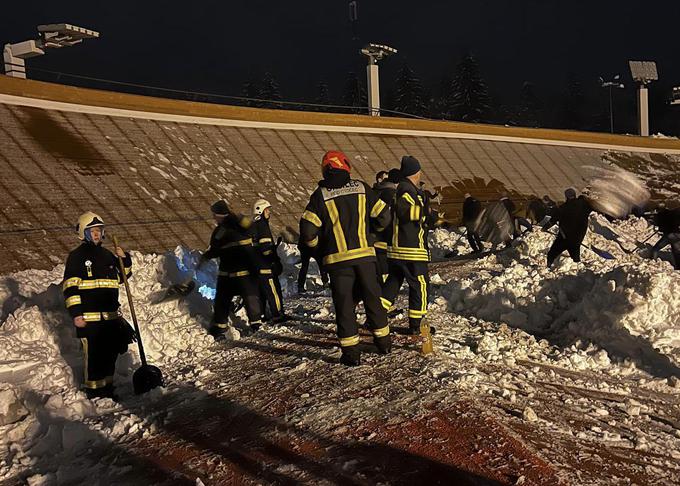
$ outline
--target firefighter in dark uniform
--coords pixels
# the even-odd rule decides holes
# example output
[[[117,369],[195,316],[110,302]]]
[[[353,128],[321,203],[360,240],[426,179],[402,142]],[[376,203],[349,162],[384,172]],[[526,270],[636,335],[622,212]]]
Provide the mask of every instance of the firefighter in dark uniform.
[[[251,229],[253,245],[258,251],[264,266],[260,271],[260,283],[261,307],[264,314],[268,303],[272,322],[277,323],[284,321],[282,293],[279,278],[282,272],[282,264],[277,253],[277,246],[274,241],[269,222],[271,214],[271,205],[267,200],[261,199],[256,201],[253,207],[253,223]]]
[[[398,186],[392,211],[393,218],[392,225],[393,229],[391,242],[387,250],[389,274],[383,286],[382,304],[386,310],[390,310],[405,278],[409,286],[409,334],[419,334],[421,321],[427,315],[428,293],[428,262],[430,258],[427,237],[429,228],[434,227],[438,219],[437,213],[430,210],[426,196],[417,188],[421,175],[421,167],[418,160],[411,156],[403,156],[401,166],[402,181]],[[436,330],[430,326],[431,334]]]
[[[590,213],[592,212],[592,208],[589,202],[583,195],[576,197],[576,192],[574,188],[570,188],[565,191],[566,201],[553,212],[553,216],[549,224],[556,222],[559,224],[559,231],[555,240],[549,250],[547,256],[547,266],[551,267],[556,259],[566,250],[574,262],[580,262],[580,246],[587,232]]]
[[[374,245],[376,252],[378,277],[381,283],[385,282],[388,274],[387,251],[387,246],[391,240],[392,228],[390,223],[384,230],[375,232],[374,235],[375,241]],[[399,169],[392,169],[387,173],[388,177],[374,187],[379,198],[387,204],[390,211],[395,198],[397,187],[401,178]]]
[[[478,217],[482,210],[481,203],[469,193],[466,193],[463,205],[462,214],[463,225],[464,225],[466,229],[467,239],[474,254],[483,251],[483,244],[475,226]]]
[[[76,229],[82,244],[70,253],[66,262],[63,285],[65,304],[76,328],[77,337],[81,340],[84,356],[84,387],[88,398],[105,397],[114,398],[113,378],[117,356],[127,351],[128,344],[134,340],[134,331],[119,313],[119,286],[122,282],[117,255],[122,257],[127,277],[131,276],[132,261],[129,254],[119,247],[115,248],[116,255],[102,246],[104,235],[104,220],[94,213],[87,212],[80,216]]]
[[[262,312],[260,302],[259,277],[260,271],[264,266],[254,247],[250,231],[251,222],[250,218],[232,213],[225,201],[219,200],[210,207],[217,225],[211,236],[210,245],[199,261],[199,267],[209,259],[220,258],[214,308],[214,315],[210,333],[217,340],[224,339],[224,334],[229,327],[229,315],[233,308],[232,300],[236,296],[242,297],[251,329],[256,332],[261,325]]]
[[[322,262],[330,277],[331,290],[336,314],[337,332],[342,352],[341,363],[350,366],[360,365],[359,335],[355,311],[357,301],[363,301],[366,312],[366,324],[374,336],[374,341],[380,353],[387,354],[392,350],[386,313],[380,303],[380,286],[376,277],[376,265],[375,250],[369,243],[370,224],[374,223],[377,231],[389,223],[390,214],[385,202],[379,199],[368,185],[361,181],[350,179],[351,166],[344,153],[337,151],[330,151],[325,154],[322,160],[323,179],[311,196],[301,221],[301,237],[304,243],[313,248],[318,248],[323,257]]]

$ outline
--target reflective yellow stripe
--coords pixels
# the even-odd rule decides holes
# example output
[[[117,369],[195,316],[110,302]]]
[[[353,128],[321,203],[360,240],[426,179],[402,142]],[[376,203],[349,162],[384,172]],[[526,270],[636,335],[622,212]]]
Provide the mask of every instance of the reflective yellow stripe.
[[[321,219],[314,213],[312,211],[306,210],[303,213],[301,218],[311,223],[317,227],[321,227],[322,225]]]
[[[410,210],[410,220],[414,222],[415,222],[419,221],[420,217],[420,207],[418,206],[412,206]]]
[[[428,314],[426,313],[428,312],[424,312],[417,310],[409,310],[408,315],[409,318],[421,318]]]
[[[263,275],[270,275],[272,274],[272,270],[270,269],[260,269],[260,274]]]
[[[243,246],[252,245],[252,238],[248,238],[250,239],[246,239],[234,242],[227,243],[221,246],[220,249],[225,249],[238,246]]]
[[[79,290],[87,290],[99,288],[118,288],[120,284],[117,279],[84,279],[78,286]]]
[[[360,343],[360,335],[356,335],[351,337],[345,338],[339,338],[340,346],[343,347],[347,347],[357,345]]]
[[[421,312],[423,316],[427,314],[427,305],[428,301],[427,288],[427,283],[423,275],[418,275],[418,279],[421,285],[421,300],[422,298]]]
[[[384,284],[386,282],[389,275],[390,274],[382,274],[382,280]]]
[[[375,241],[374,247],[378,249],[387,250],[387,246],[388,246],[386,242],[378,241],[376,243]]]
[[[382,305],[384,309],[389,310],[392,306],[392,302],[391,302],[386,299],[382,297],[380,299]]]
[[[274,296],[275,300],[276,307],[278,311],[281,311],[281,304],[277,290],[275,285],[273,279],[269,279],[269,281],[270,287]]]
[[[62,290],[64,291],[71,287],[75,287],[79,286],[82,280],[82,279],[77,277],[73,277],[66,280],[63,282]]]
[[[421,225],[419,232],[419,246],[421,249],[425,249],[424,236],[425,231],[423,226]]]
[[[365,248],[359,248],[343,252],[339,252],[334,254],[328,255],[323,259],[323,264],[331,264],[340,262],[350,260],[366,257],[375,256],[375,248],[371,247]]]
[[[385,327],[378,329],[372,330],[373,335],[376,337],[384,337],[389,335],[390,331],[389,326],[385,326]]]
[[[120,317],[117,312],[86,312],[82,314],[84,319],[89,322],[93,321],[110,320],[114,320]]]
[[[229,326],[229,324],[227,323],[215,323],[214,326],[220,329],[227,329]]]
[[[259,244],[268,243],[272,243],[272,238],[260,238],[257,243]]]
[[[263,252],[263,255],[267,256],[272,254],[273,252],[273,250],[268,250]]]
[[[382,211],[387,205],[383,200],[379,199],[373,207],[370,214],[370,217],[375,218],[379,216],[379,215]]]
[[[88,342],[87,338],[80,338],[83,349],[84,363],[84,379],[83,384],[85,388],[92,389],[97,389],[105,387],[105,386],[113,383],[113,376],[108,376],[103,379],[99,380],[89,380],[88,370],[89,352]]]
[[[359,246],[363,248],[368,246],[367,240],[366,227],[366,195],[361,193],[358,197],[358,209],[359,215],[358,226]]]
[[[409,204],[413,206],[416,205],[415,201],[410,194],[406,193],[402,193],[402,198],[406,199]]]
[[[234,272],[226,272],[220,271],[218,272],[218,276],[238,277],[247,276],[251,273],[247,270],[244,271]]]
[[[387,252],[388,258],[392,259],[412,261],[429,261],[429,253],[426,249],[420,248],[392,247],[388,247]]]
[[[65,300],[65,304],[67,308],[77,305],[81,304],[81,298],[79,295],[75,295],[70,297]]]
[[[341,224],[340,218],[338,210],[334,200],[329,200],[325,202],[331,221],[332,225],[338,253],[342,253],[347,252],[347,246],[343,230]]]
[[[85,384],[88,380],[88,343],[86,338],[80,338],[83,349],[84,365],[84,382]]]
[[[317,246],[319,241],[318,237],[315,237],[314,239],[308,242],[306,242],[306,245],[311,248],[313,248]]]

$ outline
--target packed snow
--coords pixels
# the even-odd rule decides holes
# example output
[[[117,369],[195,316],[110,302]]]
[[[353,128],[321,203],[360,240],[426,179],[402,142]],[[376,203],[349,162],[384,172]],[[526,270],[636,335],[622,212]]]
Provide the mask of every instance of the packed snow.
[[[680,392],[680,276],[667,261],[645,259],[634,249],[653,231],[645,220],[634,218],[612,223],[594,214],[584,245],[609,250],[617,259],[606,261],[585,247],[578,265],[563,255],[552,270],[545,267],[545,254],[554,237],[536,227],[515,249],[475,261],[459,274],[436,264],[431,270],[430,322],[437,327],[435,357],[426,360],[413,353],[408,362],[421,360],[424,368],[418,385],[436,390],[443,401],[462,394],[482,400],[494,400],[498,409],[511,408],[517,413],[507,421],[521,421],[547,434],[588,443],[606,443],[651,455],[648,463],[640,468],[666,485],[679,477],[680,431],[672,422],[652,427],[653,417],[664,416],[665,399],[677,402]],[[214,262],[193,275],[199,252],[179,248],[165,255],[144,255],[133,251],[134,275],[130,282],[148,361],[164,370],[168,385],[141,398],[132,395],[131,374],[140,365],[136,347],[119,359],[115,380],[121,403],[107,399],[87,400],[79,388],[83,368],[79,343],[63,305],[60,287],[62,264],[50,271],[27,270],[0,278],[0,481],[18,479],[33,485],[78,482],[98,473],[117,474],[111,462],[99,464],[80,457],[77,451],[102,449],[101,457],[108,457],[107,444],[120,445],[156,434],[164,419],[153,413],[135,413],[186,386],[209,390],[220,380],[211,367],[215,361],[236,361],[251,350],[218,346],[207,334],[216,270]],[[307,285],[312,294],[301,300],[295,295],[299,256],[296,246],[283,243],[278,250],[285,267],[281,281],[288,304],[287,312],[317,321],[331,333],[333,312],[328,290],[323,289],[315,262],[311,262]],[[439,229],[429,236],[435,260],[452,250],[467,254],[467,241],[460,233]],[[310,399],[311,405],[290,419],[312,427],[324,427],[317,417],[333,415],[334,402]],[[267,372],[284,377],[319,365],[338,355],[337,349],[318,350],[292,367]],[[196,278],[196,290],[185,299],[161,301],[168,284]],[[599,423],[585,430],[577,430],[578,421],[559,418],[562,407]],[[310,325],[301,324],[296,331],[265,325],[270,340],[289,334],[305,334]],[[234,340],[256,339],[249,336],[240,310],[230,337]],[[404,392],[393,399],[395,408],[410,410],[416,395]],[[385,366],[398,374],[400,353],[394,353]],[[569,468],[556,451],[544,452],[553,463]],[[353,407],[351,417],[371,415],[370,407]],[[121,288],[123,314],[129,316],[127,300]],[[648,392],[665,398],[658,402],[641,395]],[[592,484],[619,484],[615,477]],[[594,392],[616,397],[606,401]]]

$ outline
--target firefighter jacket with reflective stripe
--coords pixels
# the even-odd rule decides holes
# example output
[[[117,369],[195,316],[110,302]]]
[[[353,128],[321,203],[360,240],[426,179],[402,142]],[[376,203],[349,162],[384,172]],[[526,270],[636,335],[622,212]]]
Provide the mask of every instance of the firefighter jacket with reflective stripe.
[[[431,211],[426,196],[408,180],[404,180],[399,185],[396,192],[394,205],[392,209],[393,220],[392,225],[392,237],[387,249],[389,258],[398,260],[417,261],[429,261],[429,252],[427,238],[428,228],[434,226],[438,216],[435,212]]]
[[[278,258],[276,251],[276,247],[268,220],[262,216],[254,221],[251,227],[251,233],[253,241],[253,246],[255,247],[262,259],[268,266],[270,268]]]
[[[318,249],[325,267],[329,269],[353,265],[362,261],[375,261],[375,249],[369,242],[369,229],[372,222],[377,231],[384,229],[390,221],[390,214],[386,203],[378,198],[374,191],[362,181],[349,179],[342,185],[324,184],[328,181],[322,181],[312,195],[301,220],[301,238],[307,246]]]
[[[379,199],[386,203],[390,211],[394,204],[395,196],[396,196],[397,184],[388,181],[384,181],[377,185],[376,189]],[[383,250],[386,250],[391,241],[393,228],[392,229],[393,220],[391,219],[390,223],[381,231],[375,231],[375,242],[374,246]]]
[[[84,242],[69,254],[66,263],[62,287],[66,306],[72,317],[83,316],[88,321],[110,320],[117,317],[117,311],[119,307],[119,286],[122,282],[119,266],[118,257],[104,247],[88,242]],[[123,261],[127,276],[131,276],[132,260],[127,252]]]
[[[202,259],[210,259],[219,258],[219,275],[226,276],[236,276],[257,275],[261,269],[266,266],[253,246],[253,239],[250,231],[252,223],[249,218],[230,214],[216,227],[211,236],[210,245],[203,255]]]

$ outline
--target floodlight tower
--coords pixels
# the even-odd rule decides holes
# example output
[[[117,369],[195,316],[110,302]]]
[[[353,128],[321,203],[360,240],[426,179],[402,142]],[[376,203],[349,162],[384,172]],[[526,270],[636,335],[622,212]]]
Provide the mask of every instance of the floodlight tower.
[[[368,58],[367,72],[368,88],[368,98],[369,112],[371,116],[380,116],[379,74],[377,62],[390,55],[398,53],[397,49],[385,45],[373,44],[372,43],[361,49],[361,53]]]
[[[609,88],[609,103],[610,125],[610,133],[614,133],[614,122],[613,105],[613,101],[612,88],[622,89],[626,86],[620,82],[620,75],[616,74],[613,79],[614,80],[608,81],[604,80],[604,78],[600,77],[599,80],[602,88]]]
[[[672,92],[671,106],[672,105],[680,105],[680,86],[676,87],[673,87]]]
[[[5,74],[11,77],[26,78],[25,59],[38,56],[45,54],[45,49],[50,48],[56,48],[69,47],[81,43],[83,39],[92,38],[98,38],[100,34],[98,32],[68,24],[67,23],[56,24],[38,25],[38,31],[39,35],[38,39],[25,41],[13,44],[5,44],[3,52]]]
[[[658,75],[656,63],[651,61],[628,61],[633,79],[638,83],[638,108],[639,134],[642,136],[649,136],[649,110],[648,91],[647,86],[650,82],[658,80]]]

